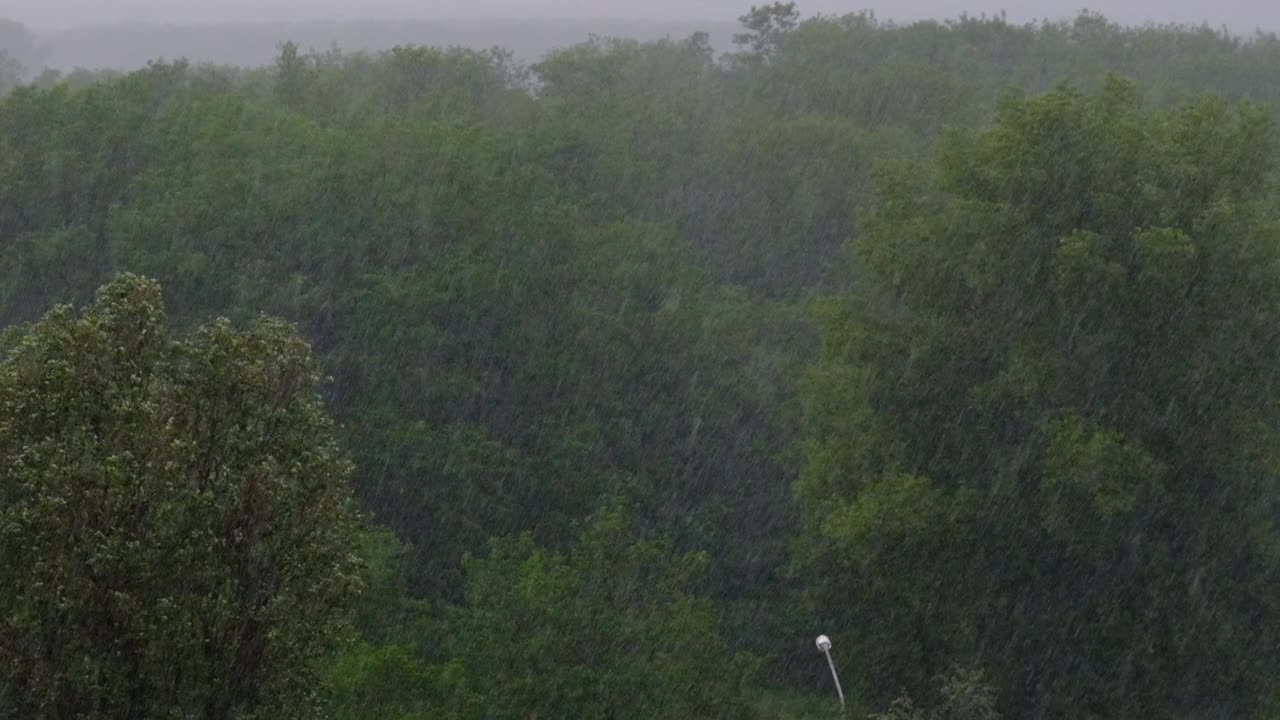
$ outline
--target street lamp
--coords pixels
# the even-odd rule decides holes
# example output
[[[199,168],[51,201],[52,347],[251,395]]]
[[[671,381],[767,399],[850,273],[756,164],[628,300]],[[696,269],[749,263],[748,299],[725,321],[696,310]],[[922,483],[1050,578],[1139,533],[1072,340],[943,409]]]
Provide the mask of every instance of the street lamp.
[[[819,635],[816,639],[816,645],[818,650],[825,655],[834,681],[842,708],[845,706],[845,700],[842,688],[830,653],[831,643],[830,639],[825,635]]]

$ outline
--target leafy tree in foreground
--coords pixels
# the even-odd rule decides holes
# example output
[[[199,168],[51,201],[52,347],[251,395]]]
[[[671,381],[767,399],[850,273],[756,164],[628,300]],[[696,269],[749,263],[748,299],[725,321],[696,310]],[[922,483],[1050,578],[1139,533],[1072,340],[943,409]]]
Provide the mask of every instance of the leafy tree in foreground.
[[[317,398],[318,374],[308,346],[285,324],[262,319],[243,332],[216,321],[184,340],[173,340],[167,332],[157,284],[125,275],[101,289],[94,303],[81,313],[60,306],[36,323],[6,334],[0,357],[0,559],[6,578],[0,586],[0,717],[285,718],[311,714],[314,660],[339,641],[348,622],[345,605],[358,584],[354,546],[358,524],[348,490],[349,465],[333,442],[334,428]]]
[[[835,578],[814,597],[842,626],[868,684],[883,694],[916,693],[953,661],[985,667],[1012,717],[1251,717],[1274,691],[1280,634],[1280,539],[1276,528],[1280,447],[1280,234],[1264,212],[1274,137],[1269,112],[1207,98],[1170,112],[1148,113],[1129,84],[1113,79],[1094,97],[1064,89],[1033,100],[1007,99],[991,129],[950,137],[933,169],[902,167],[884,173],[855,253],[867,281],[860,292],[831,304],[825,322],[825,353],[809,394],[808,459],[797,491],[812,530],[811,559]]]

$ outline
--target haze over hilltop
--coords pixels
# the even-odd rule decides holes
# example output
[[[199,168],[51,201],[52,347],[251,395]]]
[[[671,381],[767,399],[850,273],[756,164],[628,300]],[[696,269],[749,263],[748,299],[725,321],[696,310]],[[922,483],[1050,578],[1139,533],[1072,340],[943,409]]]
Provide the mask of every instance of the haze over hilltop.
[[[730,21],[751,6],[750,0],[649,0],[641,3],[630,0],[366,0],[229,0],[216,3],[197,0],[8,0],[0,14],[39,28],[62,29],[79,25],[136,22],[183,24],[386,19],[564,19],[609,18],[623,20],[692,21]],[[1210,4],[1197,0],[1101,0],[1090,4],[1075,0],[806,0],[799,5],[804,13],[842,14],[869,8],[882,17],[903,20],[1007,11],[1012,21],[1073,16],[1085,4],[1121,23],[1172,22],[1223,24],[1243,33],[1258,28],[1280,30],[1280,4],[1255,0],[1222,0]]]
[[[582,42],[591,35],[629,37],[644,41],[670,37],[685,37],[696,31],[710,31],[715,47],[728,48],[737,25],[731,22],[714,23],[599,20],[425,20],[395,21],[387,20],[276,22],[182,25],[143,24],[86,26],[42,33],[48,51],[47,64],[64,71],[79,67],[139,68],[152,59],[184,57],[194,61],[253,67],[271,62],[281,41],[291,40],[304,49],[382,50],[401,45],[459,46],[477,49],[500,47],[511,51],[523,61],[534,61],[552,49]]]
[[[287,20],[424,19],[453,19],[606,18],[662,20],[731,20],[751,5],[738,0],[649,0],[643,3],[627,0],[368,0],[226,0],[221,3],[193,0],[9,0],[3,13],[35,27],[62,28],[92,24],[130,22],[175,23],[280,22]],[[1100,0],[1090,6],[1123,23],[1177,22],[1222,24],[1246,33],[1254,28],[1280,29],[1280,5],[1254,0],[1223,0],[1209,5],[1197,0]],[[967,12],[971,14],[1007,12],[1013,20],[1068,17],[1080,10],[1080,0],[941,0],[808,0],[800,4],[804,13],[844,13],[867,8],[886,18],[907,19],[950,17]]]
[[[552,49],[580,42],[593,34],[646,41],[708,31],[715,47],[729,49],[739,16],[749,9],[752,0],[655,0],[643,3],[614,0],[231,0],[215,3],[193,0],[5,0],[0,18],[11,18],[34,29],[43,48],[41,64],[67,71],[75,67],[133,69],[160,58],[252,66],[270,62],[282,40],[293,40],[305,49],[383,50],[398,45],[460,46],[481,49],[496,47],[508,48],[521,60],[533,62]],[[802,14],[839,15],[871,9],[880,19],[908,22],[922,19],[1005,13],[1011,22],[1071,18],[1081,11],[1080,0],[903,0],[800,0]],[[1179,23],[1225,27],[1238,34],[1280,30],[1280,5],[1246,0],[1225,0],[1209,5],[1193,0],[1104,0],[1090,8],[1123,25]]]

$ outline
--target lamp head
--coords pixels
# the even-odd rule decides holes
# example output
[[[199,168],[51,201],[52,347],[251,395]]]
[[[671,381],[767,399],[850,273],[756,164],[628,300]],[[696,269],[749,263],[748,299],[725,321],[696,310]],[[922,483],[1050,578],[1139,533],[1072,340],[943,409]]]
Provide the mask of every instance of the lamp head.
[[[819,635],[816,639],[816,644],[818,651],[826,653],[831,647],[831,640],[825,635]]]

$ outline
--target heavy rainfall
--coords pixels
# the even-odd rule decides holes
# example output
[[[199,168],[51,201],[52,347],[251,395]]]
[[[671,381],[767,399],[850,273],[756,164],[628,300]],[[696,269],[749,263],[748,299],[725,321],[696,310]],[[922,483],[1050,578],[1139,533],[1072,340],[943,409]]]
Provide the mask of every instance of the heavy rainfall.
[[[9,0],[0,7],[0,719],[485,719],[1274,720],[1280,708],[1280,4],[1120,1],[1087,11],[1057,0],[1002,7],[951,0],[808,3],[332,0]]]

